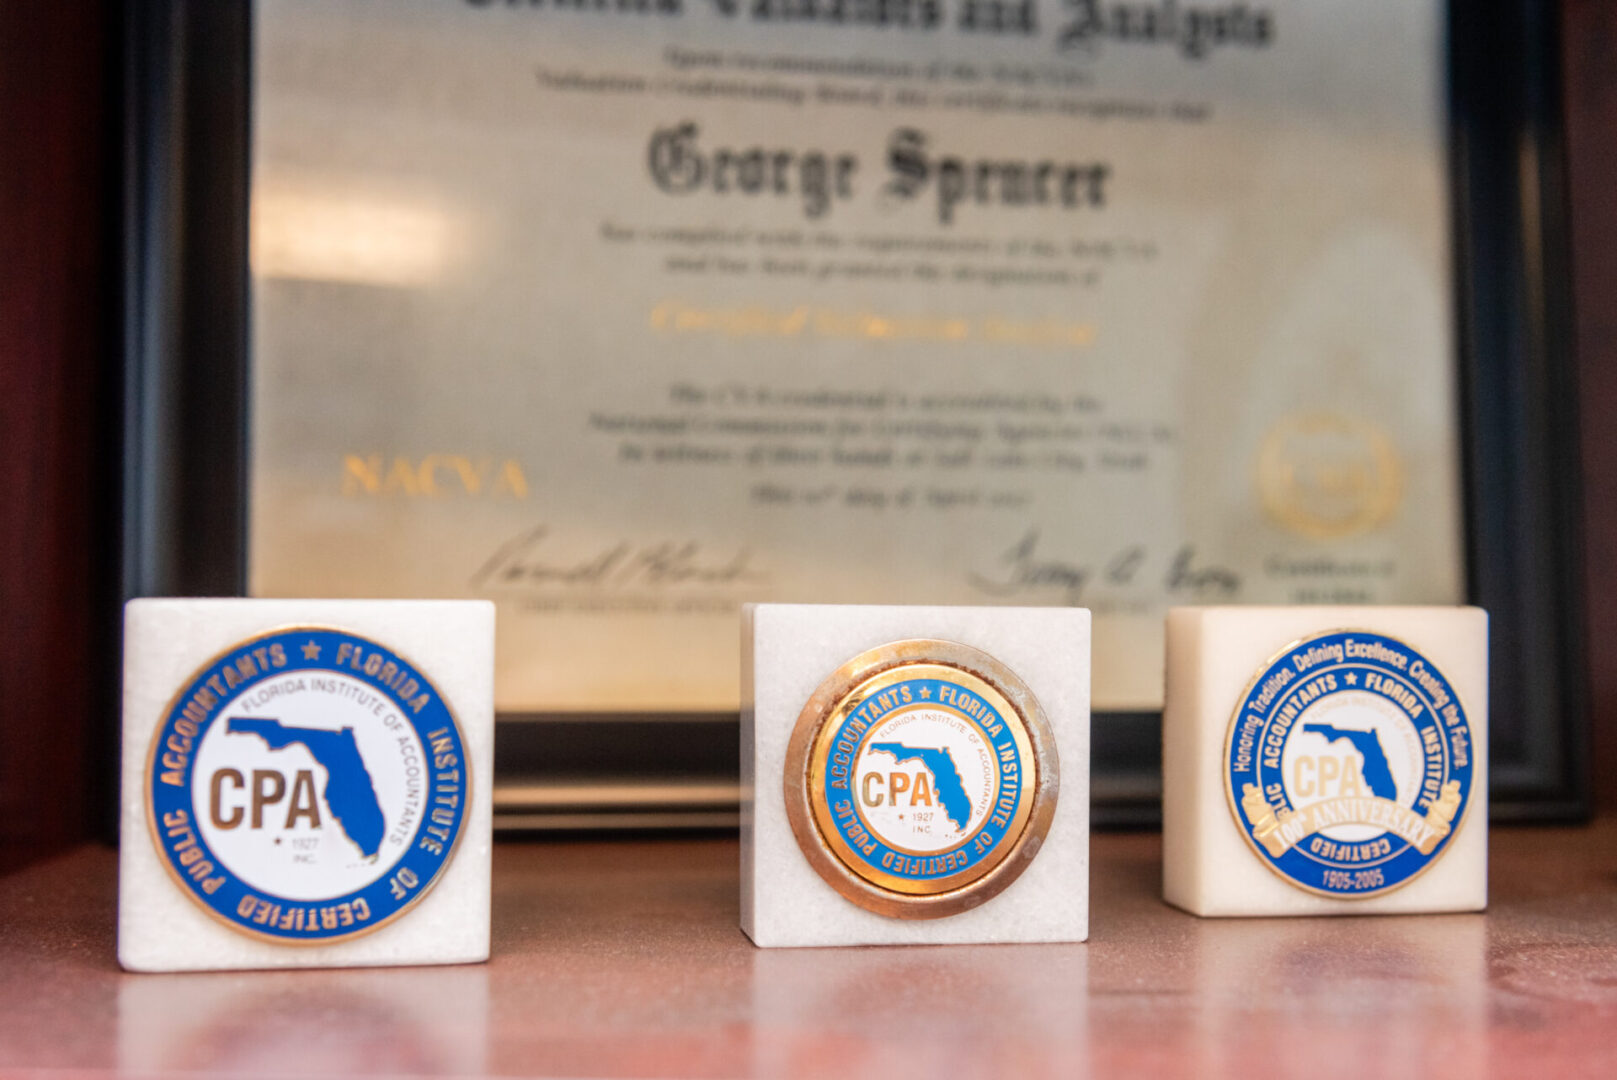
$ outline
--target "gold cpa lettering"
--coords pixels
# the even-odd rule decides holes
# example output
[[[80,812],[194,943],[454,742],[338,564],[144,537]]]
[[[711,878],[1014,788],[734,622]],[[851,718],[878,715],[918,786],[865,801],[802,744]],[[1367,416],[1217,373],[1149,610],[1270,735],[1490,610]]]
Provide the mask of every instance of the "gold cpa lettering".
[[[900,806],[900,797],[909,792],[908,805],[912,807],[921,806],[934,807],[934,796],[928,773],[924,771],[912,773],[897,771],[889,773],[885,780],[886,794],[884,799],[884,779],[881,773],[872,771],[864,775],[860,785],[861,801],[866,806],[877,807],[887,803],[893,806]]]
[[[274,770],[252,770],[250,785],[239,769],[225,768],[215,771],[210,782],[210,816],[213,826],[228,831],[242,825],[250,805],[250,830],[264,829],[265,810],[285,800],[288,789],[285,773]],[[291,796],[282,828],[290,830],[303,818],[311,828],[321,828],[321,818],[315,792],[314,773],[310,770],[298,770],[290,787]],[[250,790],[250,801],[245,797]]]
[[[394,497],[417,498],[472,497],[526,499],[529,493],[529,485],[520,463],[516,460],[445,453],[430,453],[418,458],[400,455],[389,457],[380,453],[344,455],[341,470],[341,492],[346,497]]]

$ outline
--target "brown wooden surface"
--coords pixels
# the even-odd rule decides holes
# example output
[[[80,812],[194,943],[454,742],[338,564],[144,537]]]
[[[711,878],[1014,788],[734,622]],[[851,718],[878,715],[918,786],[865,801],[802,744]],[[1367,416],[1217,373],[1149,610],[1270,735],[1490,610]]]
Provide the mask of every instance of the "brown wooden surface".
[[[96,711],[109,699],[104,578],[115,550],[105,502],[117,470],[109,424],[116,395],[116,369],[108,357],[107,205],[114,179],[104,141],[108,15],[102,5],[84,0],[0,4],[0,870],[80,840],[90,833],[92,774],[111,749]]]
[[[1492,908],[1484,915],[1199,921],[1158,901],[1160,841],[1150,834],[1096,836],[1093,849],[1091,942],[1086,945],[756,950],[738,929],[737,845],[732,839],[500,844],[496,847],[493,960],[484,966],[382,970],[127,976],[114,963],[115,855],[91,846],[0,879],[0,1073],[52,1069],[131,1074],[267,1075],[814,1076],[913,1078],[1077,1076],[1382,1078],[1617,1077],[1617,821],[1584,829],[1500,831],[1492,838]]]

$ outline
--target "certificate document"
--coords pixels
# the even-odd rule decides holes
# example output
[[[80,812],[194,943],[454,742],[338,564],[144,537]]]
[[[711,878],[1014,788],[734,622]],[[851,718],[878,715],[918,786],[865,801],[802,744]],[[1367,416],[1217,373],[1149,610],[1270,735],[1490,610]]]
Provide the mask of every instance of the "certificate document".
[[[739,605],[751,601],[1085,606],[1094,609],[1094,707],[1144,711],[1161,705],[1163,611],[1182,603],[1457,603],[1464,586],[1445,103],[1445,5],[1432,0],[470,0],[260,0],[254,22],[250,588],[254,595],[488,597],[498,604],[498,706],[506,711],[671,712],[736,708]]]

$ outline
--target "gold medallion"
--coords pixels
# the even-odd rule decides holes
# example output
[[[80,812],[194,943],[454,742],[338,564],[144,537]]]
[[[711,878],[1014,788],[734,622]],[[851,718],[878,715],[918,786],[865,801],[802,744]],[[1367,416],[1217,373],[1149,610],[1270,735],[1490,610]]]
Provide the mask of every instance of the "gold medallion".
[[[1008,887],[1035,857],[1053,820],[1059,785],[1057,752],[1044,712],[1029,688],[1003,664],[981,651],[949,640],[918,639],[894,642],[857,655],[826,679],[803,707],[788,747],[784,784],[787,811],[797,842],[816,871],[844,897],[873,912],[900,918],[936,918],[975,908]]]

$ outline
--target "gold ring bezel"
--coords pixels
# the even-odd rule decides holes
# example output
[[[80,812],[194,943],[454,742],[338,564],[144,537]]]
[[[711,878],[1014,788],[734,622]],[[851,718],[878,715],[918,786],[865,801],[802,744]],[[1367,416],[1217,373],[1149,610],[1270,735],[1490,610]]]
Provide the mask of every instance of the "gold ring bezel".
[[[1039,700],[1015,673],[989,654],[961,643],[939,639],[906,639],[871,648],[846,662],[819,685],[801,711],[788,745],[782,785],[789,823],[800,848],[815,871],[842,896],[861,907],[886,916],[907,919],[941,918],[975,908],[1002,892],[1020,876],[1041,848],[1052,822],[1059,793],[1059,764],[1053,735]],[[892,876],[869,868],[857,869],[839,854],[840,833],[822,828],[816,809],[818,747],[835,727],[831,722],[858,707],[866,699],[861,690],[873,690],[917,673],[907,669],[926,668],[947,669],[991,691],[990,704],[1008,706],[1002,715],[1024,753],[1024,774],[1031,765],[1034,775],[1011,826],[1002,837],[993,861],[927,885],[946,884],[942,891],[888,888],[878,882]]]

